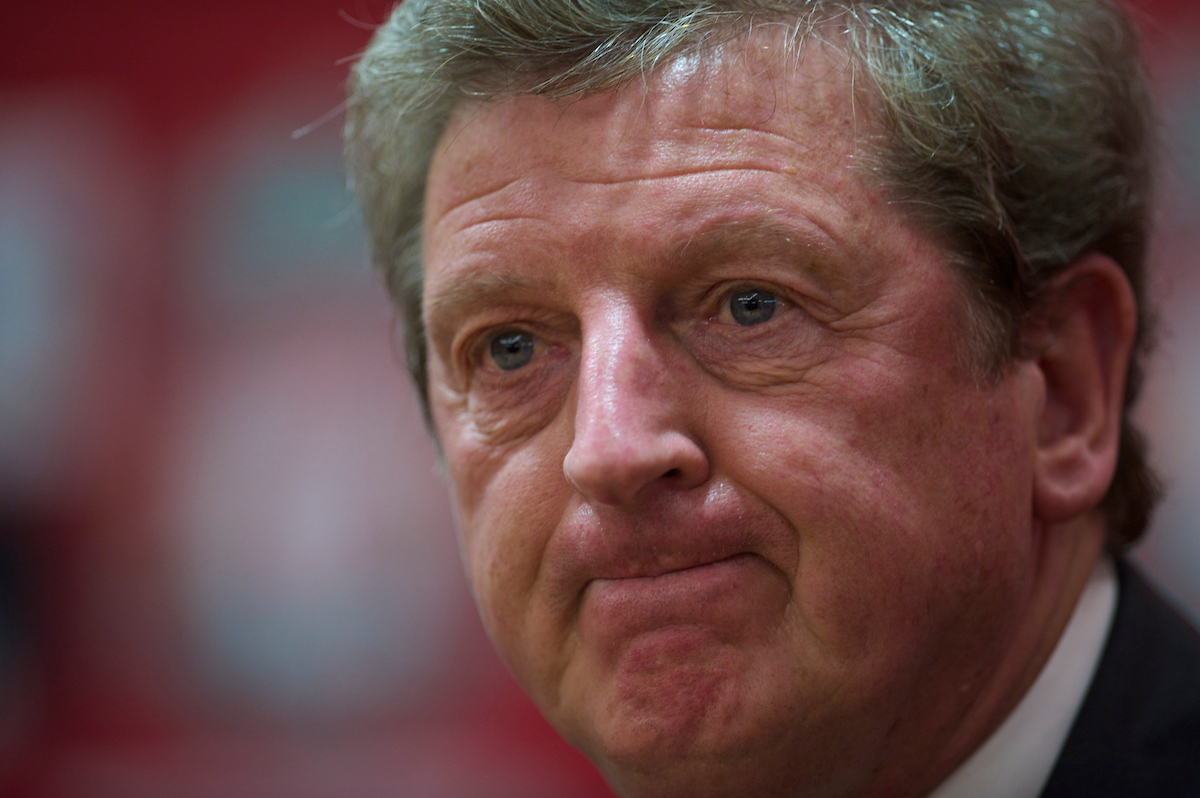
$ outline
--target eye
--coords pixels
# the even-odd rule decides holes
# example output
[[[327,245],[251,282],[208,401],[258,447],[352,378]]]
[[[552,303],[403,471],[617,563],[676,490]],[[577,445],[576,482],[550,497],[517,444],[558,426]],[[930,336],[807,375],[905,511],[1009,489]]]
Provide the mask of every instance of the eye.
[[[490,346],[490,354],[493,361],[501,370],[510,371],[518,369],[528,364],[533,358],[535,351],[535,340],[533,335],[527,332],[516,330],[509,330],[496,335],[492,340]]]
[[[771,319],[776,310],[777,300],[775,294],[761,290],[741,290],[733,293],[729,301],[729,311],[734,321],[738,324],[744,326],[751,326],[761,324]]]

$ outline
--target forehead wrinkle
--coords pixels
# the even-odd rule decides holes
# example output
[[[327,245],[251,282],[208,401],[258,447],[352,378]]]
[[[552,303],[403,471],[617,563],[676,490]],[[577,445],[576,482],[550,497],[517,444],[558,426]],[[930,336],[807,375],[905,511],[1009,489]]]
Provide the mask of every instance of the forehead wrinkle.
[[[658,136],[636,148],[620,145],[610,147],[602,162],[591,164],[585,171],[567,152],[545,166],[561,180],[582,185],[609,185],[723,172],[738,173],[763,172],[773,174],[787,174],[798,167],[797,158],[805,153],[796,141],[782,134],[750,127],[736,128],[681,127],[675,128],[672,136]],[[691,132],[725,134],[729,141],[724,150],[691,151],[692,141],[679,133]],[[766,151],[740,145],[747,134],[756,138],[765,137],[777,142],[776,146]],[[629,171],[632,165],[650,167],[639,173]],[[645,157],[647,149],[653,154],[652,158]]]
[[[748,132],[782,139],[789,147],[797,145],[795,140],[776,132],[752,125],[731,125],[713,126],[697,124],[693,125],[680,126],[680,129],[693,130],[703,132],[727,133]]]
[[[455,197],[453,204],[440,208],[433,225],[439,225],[449,217],[461,211],[467,206],[475,203],[479,203],[508,189],[523,179],[522,175],[507,180],[495,187],[482,187],[479,191],[464,197]],[[492,219],[486,219],[478,221],[474,221],[461,229]]]
[[[527,215],[515,214],[510,215],[489,215],[479,219],[473,219],[464,225],[459,227],[455,228],[455,234],[461,234],[482,226],[506,222],[526,221],[535,222],[544,222],[545,220],[540,217]]]
[[[702,166],[697,168],[658,172],[650,174],[609,179],[592,179],[588,180],[571,178],[569,182],[576,185],[589,186],[609,186],[627,184],[647,183],[659,180],[665,180],[703,175],[713,175],[728,172],[738,174],[762,172],[773,175],[779,174],[776,170],[764,167],[740,167],[722,166],[714,168],[706,168]]]
[[[648,129],[652,134],[631,144],[627,140],[605,143],[605,158],[591,165],[595,171],[622,172],[631,164],[659,160],[667,171],[654,173],[665,176],[710,170],[714,167],[733,170],[752,169],[780,172],[791,166],[807,149],[801,142],[784,134],[753,125],[689,124],[674,124],[668,127],[652,122]],[[559,173],[568,173],[579,168],[576,159],[561,156],[553,166]]]

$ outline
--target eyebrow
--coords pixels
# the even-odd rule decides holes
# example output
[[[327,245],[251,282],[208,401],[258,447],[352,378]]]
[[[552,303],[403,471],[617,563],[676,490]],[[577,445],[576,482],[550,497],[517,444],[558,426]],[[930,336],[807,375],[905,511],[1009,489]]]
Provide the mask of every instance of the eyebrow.
[[[758,217],[747,220],[728,221],[709,226],[681,241],[669,250],[669,257],[672,261],[700,265],[716,260],[725,260],[748,256],[781,255],[795,259],[798,268],[803,268],[812,276],[831,286],[844,282],[846,276],[837,267],[837,258],[832,254],[837,248],[833,236],[818,225],[812,230],[795,228],[770,219]]]
[[[459,316],[477,306],[494,304],[520,296],[553,292],[557,285],[551,280],[532,280],[524,276],[498,272],[483,267],[466,271],[454,277],[453,282],[441,288],[426,299],[426,318],[431,321],[442,318],[448,314]]]

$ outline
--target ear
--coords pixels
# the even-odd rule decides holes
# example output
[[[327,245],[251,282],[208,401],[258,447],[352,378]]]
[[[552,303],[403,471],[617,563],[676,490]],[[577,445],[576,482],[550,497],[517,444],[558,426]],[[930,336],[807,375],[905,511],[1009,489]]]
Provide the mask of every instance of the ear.
[[[1104,497],[1116,469],[1126,373],[1137,328],[1137,310],[1131,286],[1121,269],[1107,256],[1090,252],[1075,262],[1049,286],[1044,305],[1036,317],[1034,338],[1042,345],[1035,361],[1044,378],[1045,402],[1039,422],[1037,455],[1034,474],[1033,507],[1035,516],[1049,523],[1063,523],[1095,507]]]

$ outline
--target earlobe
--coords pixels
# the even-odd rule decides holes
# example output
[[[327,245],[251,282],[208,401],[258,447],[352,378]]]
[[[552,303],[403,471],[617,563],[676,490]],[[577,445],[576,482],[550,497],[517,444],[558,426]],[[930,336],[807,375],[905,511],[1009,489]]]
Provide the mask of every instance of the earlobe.
[[[1035,515],[1048,523],[1063,523],[1095,507],[1105,495],[1116,467],[1127,368],[1136,333],[1137,311],[1132,289],[1123,272],[1110,257],[1091,252],[1070,265],[1048,288],[1043,307],[1036,317],[1037,339],[1042,343],[1035,359],[1045,381],[1045,403],[1039,419],[1033,495]]]

